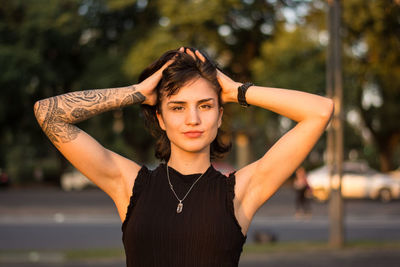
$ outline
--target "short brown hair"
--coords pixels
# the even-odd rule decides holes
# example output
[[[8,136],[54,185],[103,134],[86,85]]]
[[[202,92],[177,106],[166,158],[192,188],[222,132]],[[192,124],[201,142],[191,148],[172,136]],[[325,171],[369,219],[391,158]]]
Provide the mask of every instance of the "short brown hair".
[[[218,96],[218,103],[220,107],[222,106],[221,93],[221,88],[216,77],[217,71],[217,65],[212,61],[203,53],[207,60],[204,62],[178,50],[166,51],[162,56],[143,71],[139,77],[139,83],[154,73],[164,65],[170,59],[174,58],[174,62],[165,69],[162,74],[162,78],[155,89],[157,94],[157,102],[155,106],[142,104],[142,110],[147,128],[156,139],[155,157],[166,162],[169,160],[171,150],[170,141],[167,136],[165,131],[161,129],[155,112],[161,113],[161,101],[163,96],[170,96],[178,93],[179,89],[188,82],[199,77],[203,78],[209,82],[215,90]],[[227,144],[222,141],[221,137],[223,133],[219,127],[216,137],[210,146],[210,159],[222,158],[224,154],[230,150],[231,146],[230,142]],[[192,48],[184,48],[189,50],[196,51]]]

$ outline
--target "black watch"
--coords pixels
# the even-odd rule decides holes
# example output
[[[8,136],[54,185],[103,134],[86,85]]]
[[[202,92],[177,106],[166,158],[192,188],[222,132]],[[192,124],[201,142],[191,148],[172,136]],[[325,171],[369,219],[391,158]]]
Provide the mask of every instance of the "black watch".
[[[254,84],[249,82],[247,82],[238,87],[238,94],[237,96],[239,104],[243,107],[247,107],[250,106],[247,102],[245,97],[247,89],[251,86],[255,85]]]

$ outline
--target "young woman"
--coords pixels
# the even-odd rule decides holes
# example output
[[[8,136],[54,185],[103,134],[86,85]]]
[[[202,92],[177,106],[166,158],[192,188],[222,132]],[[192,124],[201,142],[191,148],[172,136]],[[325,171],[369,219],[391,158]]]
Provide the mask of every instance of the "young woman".
[[[333,102],[327,98],[298,91],[257,86],[235,82],[217,69],[213,63],[198,51],[190,48],[182,48],[166,53],[142,73],[138,84],[119,88],[73,92],[38,101],[34,107],[36,117],[41,127],[60,152],[79,170],[112,198],[118,210],[122,222],[123,238],[128,266],[237,266],[248,228],[257,209],[270,198],[306,157],[325,129],[333,112]],[[272,111],[296,121],[297,125],[278,140],[261,158],[226,177],[212,167],[210,161],[228,150],[230,146],[220,141],[219,134],[223,111],[222,103],[239,103],[244,106],[253,105]],[[142,104],[147,125],[157,139],[156,156],[164,162],[153,171],[105,148],[89,135],[73,125],[99,113],[135,104]]]

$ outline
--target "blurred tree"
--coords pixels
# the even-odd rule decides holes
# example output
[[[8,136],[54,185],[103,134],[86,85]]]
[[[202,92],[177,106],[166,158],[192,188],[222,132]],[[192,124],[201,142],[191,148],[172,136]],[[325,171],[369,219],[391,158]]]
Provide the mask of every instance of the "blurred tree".
[[[187,1],[167,0],[149,1],[149,5],[157,6],[159,15],[159,26],[146,31],[150,32],[140,42],[133,46],[125,64],[125,71],[132,76],[137,76],[142,69],[167,49],[172,49],[183,45],[196,47],[201,49],[217,60],[223,70],[234,79],[242,82],[252,80],[251,62],[260,56],[261,44],[274,36],[277,22],[286,20],[279,11],[285,7],[297,8],[302,2],[284,1],[244,0]],[[266,112],[258,109],[251,108],[244,112],[236,105],[228,105],[225,109],[225,121],[233,135],[246,129],[246,134],[256,138],[257,142],[250,142],[253,150],[250,154],[257,158],[264,153],[273,140],[269,139],[266,132],[276,132],[276,127],[268,127],[274,125],[273,120],[268,126],[266,120],[267,117],[261,114]]]
[[[399,1],[389,1],[390,5],[379,1],[370,1],[352,0],[343,2],[344,81],[344,95],[346,120],[350,123],[345,123],[345,156],[352,159],[360,157],[369,161],[372,166],[380,166],[381,171],[388,171],[399,165],[400,161],[393,156],[400,147],[400,109],[397,105],[400,101],[400,36],[400,27],[398,22],[400,17]],[[325,53],[327,38],[325,19],[326,13],[324,1],[313,1],[309,3],[307,12],[291,25],[287,25],[287,21],[277,25],[275,36],[262,44],[260,57],[251,62],[255,81],[273,86],[290,88],[323,94],[325,89]]]
[[[8,152],[0,154],[0,165],[6,165],[15,177],[29,178],[36,168],[52,169],[44,173],[51,173],[56,180],[67,165],[65,161],[46,139],[34,120],[32,106],[36,100],[70,91],[121,86],[135,82],[141,70],[167,50],[184,45],[201,49],[217,60],[224,72],[239,81],[252,81],[269,86],[285,87],[323,94],[324,83],[324,45],[321,41],[324,26],[323,1],[259,0],[217,0],[213,1],[141,0],[24,0],[9,1],[0,0],[0,64],[2,72],[0,76],[0,124],[3,130],[0,134],[0,150]],[[82,123],[82,127],[107,147],[140,162],[148,162],[153,159],[152,140],[143,128],[138,106],[119,111],[109,112]],[[254,107],[244,111],[237,105],[227,105],[225,120],[235,134],[245,129],[251,137],[254,157],[259,157],[278,137],[292,126],[288,120]],[[319,15],[312,15],[314,10],[320,11]],[[289,23],[294,17],[297,21]]]
[[[49,156],[48,147],[42,145],[36,146],[37,143],[45,144],[43,136],[35,122],[32,109],[34,101],[41,97],[63,93],[63,88],[71,88],[74,81],[80,74],[84,65],[85,50],[78,46],[82,21],[80,17],[76,16],[78,6],[76,1],[0,1],[0,62],[2,73],[0,77],[0,102],[0,125],[2,129],[0,136],[2,151],[0,158],[0,165],[6,165],[7,169],[14,181],[18,179],[31,178],[37,163],[34,159],[38,156]]]
[[[273,31],[267,32],[264,28],[273,28],[275,21],[275,8],[267,1],[256,0],[249,1],[229,0],[201,1],[158,0],[149,2],[149,6],[156,6],[159,14],[157,27],[152,28],[148,27],[141,42],[131,48],[131,54],[126,63],[128,73],[135,77],[151,61],[155,59],[167,49],[177,48],[181,45],[192,46],[205,50],[213,57],[217,57],[223,67],[229,66],[229,72],[236,75],[236,78],[247,80],[251,78],[248,65],[252,58],[257,57],[259,44],[271,35]],[[142,58],[143,63],[138,65],[135,59]]]
[[[380,166],[381,171],[390,171],[400,164],[399,159],[394,159],[394,153],[400,146],[400,37],[400,1],[371,1],[351,0],[343,2],[343,14],[346,61],[345,86],[354,94],[352,98],[357,107],[365,126],[369,131],[379,156]]]
[[[182,45],[188,45],[200,48],[216,58],[224,70],[235,79],[243,81],[252,80],[250,66],[251,62],[259,56],[261,44],[273,36],[276,22],[285,20],[278,11],[284,7],[298,5],[291,1],[238,0],[192,1],[102,0],[98,1],[84,0],[42,0],[12,1],[0,0],[0,61],[2,72],[0,79],[1,92],[0,123],[3,130],[0,134],[1,150],[9,152],[0,154],[0,165],[5,165],[14,179],[30,179],[34,172],[40,178],[41,169],[45,168],[44,174],[50,174],[56,181],[67,165],[64,159],[46,139],[36,123],[32,111],[33,103],[39,99],[71,91],[98,88],[114,87],[136,82],[136,78],[141,70],[168,49],[174,49]],[[152,157],[151,138],[143,129],[137,106],[120,111],[110,112],[84,122],[80,125],[104,145],[137,161],[149,161]],[[264,116],[251,116],[255,111],[250,109],[246,116],[237,106],[230,106],[225,112],[232,115],[226,121],[234,130],[252,128],[249,135],[255,135],[266,130]],[[266,151],[254,143],[255,154]],[[268,131],[276,131],[272,121]]]
[[[38,179],[44,178],[56,181],[68,165],[65,160],[46,139],[37,124],[32,109],[34,102],[39,99],[76,90],[115,87],[131,82],[123,72],[121,66],[127,50],[146,25],[153,14],[149,12],[145,13],[149,19],[142,21],[141,10],[135,3],[123,10],[108,7],[106,1],[86,1],[66,0],[10,1],[0,0],[0,64],[2,72],[0,76],[0,125],[2,129],[0,136],[1,153],[0,158],[0,166],[5,167],[14,181],[22,181],[31,180],[34,173]],[[118,114],[110,112],[83,123],[80,125],[106,146],[128,156],[136,155],[131,146],[126,146],[131,136],[135,135],[135,148],[144,150],[139,144],[145,143],[150,138],[142,131],[133,133],[135,126],[123,131],[124,126]],[[137,107],[125,112],[137,117]],[[125,118],[137,124],[141,120]],[[106,124],[119,127],[102,127]],[[149,153],[143,153],[145,160]]]
[[[253,79],[257,84],[261,84],[272,87],[285,88],[304,91],[321,95],[325,95],[325,67],[327,39],[325,12],[325,7],[323,2],[315,1],[296,6],[284,7],[278,11],[284,19],[278,20],[274,28],[274,36],[267,40],[263,41],[260,47],[260,56],[254,59],[251,63],[251,70],[253,75]],[[271,145],[274,142],[283,134],[294,126],[294,122],[272,113],[268,113],[260,111],[256,113],[257,122],[268,121],[269,126],[266,132],[266,138]],[[307,167],[314,167],[322,163],[323,155],[325,148],[324,136],[321,142],[318,142],[306,162]],[[279,132],[273,129],[279,129]]]

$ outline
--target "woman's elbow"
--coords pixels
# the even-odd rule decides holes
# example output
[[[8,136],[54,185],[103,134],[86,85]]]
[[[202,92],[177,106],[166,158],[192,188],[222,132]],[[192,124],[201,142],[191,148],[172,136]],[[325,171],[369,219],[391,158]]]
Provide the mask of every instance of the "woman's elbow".
[[[44,121],[43,112],[41,112],[41,105],[42,107],[41,101],[43,100],[39,100],[35,102],[34,107],[33,105],[34,114],[39,124],[42,125],[43,119]]]
[[[330,121],[330,120],[332,117],[333,116],[335,107],[334,106],[334,101],[330,98],[325,97],[324,100],[323,107],[324,107],[321,111],[321,117],[328,121]]]

